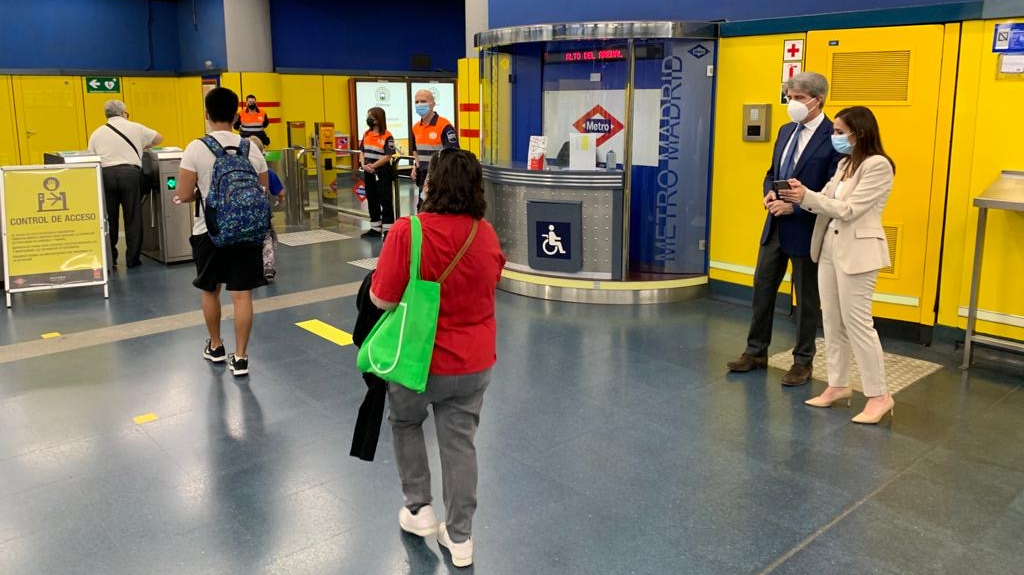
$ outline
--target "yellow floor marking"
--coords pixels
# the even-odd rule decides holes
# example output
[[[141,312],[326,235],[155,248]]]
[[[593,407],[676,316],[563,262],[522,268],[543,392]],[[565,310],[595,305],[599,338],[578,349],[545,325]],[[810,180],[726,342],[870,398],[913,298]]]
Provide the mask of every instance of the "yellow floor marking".
[[[51,332],[47,333],[41,334],[41,338],[44,339],[48,339],[57,338],[61,336],[62,335],[58,332]]]
[[[157,415],[153,413],[149,413],[140,415],[133,418],[133,421],[138,425],[142,425],[154,421],[158,419]]]
[[[310,320],[296,323],[297,326],[340,346],[345,346],[353,344],[352,335],[326,323],[316,319]]]

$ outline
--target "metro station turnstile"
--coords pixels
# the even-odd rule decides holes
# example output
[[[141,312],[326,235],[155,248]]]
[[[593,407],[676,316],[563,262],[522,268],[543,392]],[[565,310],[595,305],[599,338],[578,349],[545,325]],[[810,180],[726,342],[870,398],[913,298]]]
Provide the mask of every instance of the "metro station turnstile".
[[[87,150],[81,151],[70,151],[48,152],[44,153],[44,164],[48,165],[55,164],[100,164],[100,156]]]
[[[180,161],[183,153],[181,149],[170,147],[146,150],[144,156],[145,171],[156,175],[157,181],[149,194],[144,197],[142,206],[143,218],[143,255],[166,264],[192,260],[192,251],[189,241],[193,224],[193,208],[174,204],[172,200],[177,191],[177,180]]]

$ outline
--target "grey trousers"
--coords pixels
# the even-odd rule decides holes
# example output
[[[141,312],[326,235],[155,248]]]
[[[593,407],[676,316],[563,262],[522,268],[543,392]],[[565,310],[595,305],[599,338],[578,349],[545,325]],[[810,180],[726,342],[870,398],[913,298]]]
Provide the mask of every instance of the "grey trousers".
[[[483,402],[483,396],[492,376],[492,369],[480,373],[457,376],[430,376],[425,393],[418,394],[396,384],[388,384],[390,407],[389,421],[392,427],[394,448],[406,506],[414,508],[431,503],[431,477],[422,426],[427,416],[427,406],[433,406],[442,470],[443,493],[448,534],[453,542],[460,544],[471,537],[472,519],[477,506],[477,487],[478,471],[474,439]]]

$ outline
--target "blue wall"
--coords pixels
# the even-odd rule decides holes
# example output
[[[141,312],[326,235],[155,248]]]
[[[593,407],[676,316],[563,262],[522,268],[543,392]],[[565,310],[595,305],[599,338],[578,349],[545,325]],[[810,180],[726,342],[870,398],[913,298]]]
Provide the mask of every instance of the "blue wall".
[[[177,18],[177,44],[180,48],[180,59],[179,70],[192,72],[204,70],[206,60],[212,61],[214,69],[227,69],[227,52],[225,34],[225,24],[223,0],[189,0],[179,0]]]
[[[458,59],[465,56],[465,9],[463,0],[394,0],[377,3],[350,3],[333,0],[271,0],[271,19],[274,65],[278,68],[293,68],[341,70],[409,71],[412,53],[430,54],[432,68],[456,73]]]
[[[490,28],[541,23],[608,20],[745,20],[887,8],[954,3],[949,0],[849,0],[842,1],[792,0],[785,2],[767,2],[763,0],[730,0],[724,3],[705,0],[592,0],[588,2],[560,2],[549,0],[489,0],[489,24]]]
[[[172,71],[178,69],[180,59],[175,30],[177,23],[177,0],[42,0],[22,1],[4,0],[0,5],[0,21],[6,24],[0,36],[0,68],[19,69],[87,69]]]

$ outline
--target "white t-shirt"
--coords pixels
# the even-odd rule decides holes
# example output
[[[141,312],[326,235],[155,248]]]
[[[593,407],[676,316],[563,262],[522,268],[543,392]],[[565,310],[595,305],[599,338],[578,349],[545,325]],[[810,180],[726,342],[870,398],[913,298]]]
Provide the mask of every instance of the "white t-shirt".
[[[215,157],[206,144],[197,139],[188,144],[184,151],[180,164],[181,168],[197,173],[197,184],[203,197],[207,195],[211,182]],[[237,147],[241,141],[241,136],[235,133],[226,131],[214,131],[209,134],[225,147],[232,146]],[[268,166],[264,157],[256,145],[250,145],[249,158],[257,173],[261,174],[268,171]],[[208,231],[201,211],[200,216],[194,219],[193,235],[200,235]]]
[[[138,153],[119,135],[108,127],[102,125],[91,134],[88,145],[90,151],[100,156],[102,168],[120,165],[133,165],[138,167],[142,165],[140,155],[146,147],[152,144],[157,135],[156,131],[136,122],[132,122],[120,116],[107,118],[107,122],[119,130],[132,141],[138,151]]]

